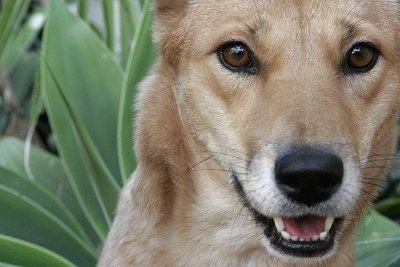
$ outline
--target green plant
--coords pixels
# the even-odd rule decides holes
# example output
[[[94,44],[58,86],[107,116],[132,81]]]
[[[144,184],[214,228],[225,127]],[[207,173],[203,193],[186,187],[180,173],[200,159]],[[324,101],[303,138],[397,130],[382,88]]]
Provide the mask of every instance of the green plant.
[[[40,53],[40,83],[32,99],[31,118],[33,122],[38,118],[44,104],[56,141],[59,157],[13,139],[2,137],[0,146],[0,243],[4,244],[0,250],[0,262],[25,266],[46,266],[50,261],[52,266],[92,266],[96,263],[100,247],[106,236],[111,223],[120,187],[135,167],[131,138],[133,111],[132,106],[136,84],[146,72],[156,55],[155,49],[152,45],[149,31],[152,15],[149,1],[120,1],[128,8],[134,6],[137,17],[133,19],[125,14],[120,26],[125,33],[121,45],[128,54],[119,56],[112,49],[112,38],[106,37],[107,43],[85,20],[70,12],[63,0],[51,0],[47,6],[46,15],[47,19],[43,39],[43,47]],[[7,8],[2,14],[3,21],[10,23],[6,15],[14,12],[21,16],[27,13],[17,5],[30,1],[5,1]],[[104,0],[105,10],[111,8]],[[107,23],[115,23],[108,18]]]
[[[44,106],[46,112],[50,119],[52,130],[56,140],[58,155],[54,155],[39,148],[13,138],[1,137],[0,145],[0,266],[94,266],[111,223],[119,191],[135,167],[135,161],[132,149],[133,101],[137,84],[145,74],[157,54],[151,43],[150,28],[152,17],[149,1],[121,0],[121,55],[115,51],[113,7],[108,0],[103,0],[106,25],[104,33],[99,33],[92,27],[88,18],[88,0],[80,0],[78,14],[71,13],[63,0],[50,0],[44,14],[47,18],[42,49],[36,56],[40,57],[40,73],[39,82],[31,100],[30,115],[32,123],[36,121]],[[357,240],[358,266],[394,266],[399,263],[399,256],[395,252],[400,250],[400,228],[378,214],[372,213],[366,218]],[[23,0],[4,1],[0,19],[0,29],[6,25],[13,25],[26,15],[27,1]],[[10,36],[17,36],[6,31],[0,31],[0,60],[5,55],[1,45],[15,39]],[[374,253],[377,246],[387,247],[390,253]],[[2,67],[8,67],[11,63],[2,59]],[[20,28],[14,28],[9,31],[18,33]],[[25,45],[22,53],[27,53]]]
[[[357,266],[362,267],[366,266],[377,267],[383,266],[392,267],[400,266],[400,227],[392,221],[372,210],[364,219],[356,239],[356,246]]]
[[[376,210],[382,214],[400,223],[400,152],[398,151],[395,156],[393,160],[391,169],[388,174],[385,182],[382,186],[382,189],[376,201],[375,206]]]
[[[39,64],[39,55],[34,49],[35,44],[37,37],[44,22],[44,12],[43,8],[33,5],[31,1],[18,0],[14,1],[2,1],[0,9],[0,134],[7,133],[5,134],[23,137],[29,127],[28,122],[32,88],[34,87],[37,71]],[[28,15],[28,10],[31,6],[33,10]]]

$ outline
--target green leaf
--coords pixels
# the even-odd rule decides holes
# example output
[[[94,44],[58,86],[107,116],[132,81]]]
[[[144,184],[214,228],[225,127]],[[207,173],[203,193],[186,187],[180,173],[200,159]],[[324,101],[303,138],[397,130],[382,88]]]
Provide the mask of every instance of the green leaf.
[[[9,73],[13,73],[22,60],[26,60],[27,55],[32,54],[28,52],[28,50],[36,39],[44,23],[45,19],[44,9],[39,9],[34,12],[30,14],[25,23],[19,28],[15,27],[13,35],[16,37],[7,39],[7,45],[3,55],[1,59],[1,63],[6,66]]]
[[[25,179],[32,179],[43,188],[48,191],[53,193],[67,208],[74,216],[89,235],[93,243],[98,243],[98,240],[94,234],[93,229],[89,224],[80,207],[74,195],[69,182],[62,165],[58,158],[42,150],[35,147],[30,147],[28,154],[24,157],[24,151],[26,147],[24,143],[17,139],[4,137],[0,139],[0,166],[22,177],[28,177]]]
[[[152,41],[150,28],[151,29],[153,14],[151,10],[151,0],[146,0],[144,3],[142,15],[140,21],[137,25],[135,32],[135,36],[132,43],[123,82],[120,104],[118,126],[118,148],[120,164],[120,167],[124,181],[126,181],[136,166],[136,161],[133,152],[133,140],[132,136],[133,132],[133,117],[134,119],[133,101],[136,94],[136,88],[139,82],[145,75],[149,69],[155,58],[157,53]]]
[[[125,70],[126,65],[129,55],[129,51],[133,38],[135,31],[135,26],[138,22],[141,16],[141,11],[140,2],[137,0],[120,0],[120,13],[121,35],[121,63]]]
[[[381,239],[375,240],[365,241],[361,243],[357,243],[356,247],[357,257],[357,266],[364,267],[380,267],[399,266],[400,260],[400,237],[396,238],[391,238]]]
[[[24,103],[26,108],[28,103],[27,103],[30,99],[30,94],[32,90],[32,84],[34,84],[35,78],[39,65],[39,56],[36,54],[24,54],[21,58],[18,65],[15,67],[15,71],[10,74],[13,87],[13,90],[20,105],[24,105]]]
[[[16,37],[20,23],[25,15],[29,5],[29,1],[23,0],[5,0],[2,7],[0,18],[0,61],[1,63],[6,47],[10,44],[10,40],[12,40]]]
[[[391,218],[396,218],[400,217],[400,196],[394,196],[389,198],[388,198],[381,201],[375,205],[375,209],[379,211],[382,214]]]
[[[115,43],[115,38],[114,40],[115,35],[114,28],[115,28],[114,21],[114,1],[104,0],[102,0],[104,23],[106,31],[106,42],[108,46],[111,51],[114,51]]]
[[[68,205],[70,203],[75,201],[64,170],[60,160],[55,156],[35,147],[32,147],[28,156],[28,162],[25,162],[24,153],[25,144],[21,141],[17,139],[8,137],[0,138],[0,166],[1,166],[23,177],[30,177],[30,179],[34,179],[48,190],[56,194],[60,199]],[[25,164],[28,164],[33,177],[28,174]],[[75,206],[68,206],[74,211]]]
[[[30,243],[4,235],[0,235],[0,266],[8,267],[13,266],[38,267],[37,266],[65,267],[77,266],[64,258],[58,255],[53,252],[41,247],[34,244]]]
[[[2,262],[0,262],[0,267],[17,267],[17,265],[10,264]]]
[[[360,242],[390,237],[397,234],[400,234],[400,226],[394,222],[387,218],[381,215],[375,211],[371,210],[364,218],[358,233],[356,241]]]
[[[83,20],[88,21],[89,9],[89,1],[91,0],[80,0],[79,2],[79,6],[78,11],[80,16]]]
[[[29,97],[34,79],[36,75],[39,64],[39,58],[37,54],[27,51],[36,39],[38,34],[44,23],[44,12],[40,7],[27,15],[28,7],[31,1],[15,1],[7,0],[3,2],[0,17],[0,73],[1,71],[0,83],[9,90],[11,95],[17,97],[10,102],[0,103],[0,132],[4,132],[9,122],[10,110],[15,110],[9,106],[16,107],[29,108],[30,101]]]
[[[29,198],[16,191],[0,184],[0,212],[1,216],[0,223],[0,234],[6,235],[21,239],[47,248],[59,254],[75,263],[84,266],[93,266],[97,258],[97,252],[74,233],[60,220]]]
[[[111,218],[114,211],[119,188],[116,182],[120,175],[116,144],[117,117],[122,81],[122,72],[113,55],[87,24],[69,12],[62,0],[49,1],[48,23],[45,31],[43,55],[41,65],[41,78],[44,89],[45,104],[57,142],[59,151],[76,195],[85,213],[101,239],[105,238],[111,223]]]
[[[38,183],[34,180],[29,180],[12,172],[3,167],[0,167],[0,184],[10,189],[14,190],[27,197],[54,215],[73,231],[78,234],[84,239],[88,242],[89,240],[85,233],[75,218],[59,199],[53,194],[44,188]],[[0,214],[0,215],[1,218],[4,215]]]
[[[371,212],[366,217],[357,237],[356,248],[357,266],[362,267],[392,267],[399,266],[400,260],[400,226],[375,212]]]

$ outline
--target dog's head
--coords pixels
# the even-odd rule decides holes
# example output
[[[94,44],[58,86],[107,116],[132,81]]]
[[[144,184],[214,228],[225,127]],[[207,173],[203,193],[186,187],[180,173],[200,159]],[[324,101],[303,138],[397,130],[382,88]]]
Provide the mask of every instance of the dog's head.
[[[313,258],[319,260],[332,256],[341,242],[350,235],[371,200],[394,152],[396,135],[395,128],[400,92],[400,42],[399,33],[400,3],[395,1],[340,0],[336,1],[218,0],[158,0],[157,5],[158,18],[155,27],[155,38],[160,48],[163,60],[172,66],[175,72],[178,103],[185,125],[196,139],[206,147],[229,173],[228,177],[242,202],[252,214],[260,233],[261,239],[268,252],[283,259],[295,259]]]

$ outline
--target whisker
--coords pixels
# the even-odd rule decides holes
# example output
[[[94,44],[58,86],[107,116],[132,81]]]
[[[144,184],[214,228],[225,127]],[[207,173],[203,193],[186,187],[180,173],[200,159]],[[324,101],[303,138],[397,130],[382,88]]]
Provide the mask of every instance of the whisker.
[[[219,171],[223,172],[232,173],[232,171],[230,170],[223,169],[211,168],[197,169],[199,168],[192,168],[191,171]],[[234,172],[237,174],[243,175],[247,175],[247,173]]]
[[[186,175],[192,171],[195,170],[194,168],[199,165],[211,159],[212,159],[212,155],[209,155],[209,156],[201,160],[188,168],[178,175],[176,179],[174,180],[178,182],[179,182],[184,175]]]
[[[199,151],[195,151],[193,150],[189,152],[196,153],[201,153],[214,154],[226,156],[243,161],[244,162],[248,163],[248,160],[241,157],[230,154],[224,152],[214,151],[207,150]],[[239,153],[242,154],[245,156],[247,156],[247,154],[242,152]],[[229,150],[232,150],[228,148],[226,148]],[[237,152],[239,151],[234,151]]]

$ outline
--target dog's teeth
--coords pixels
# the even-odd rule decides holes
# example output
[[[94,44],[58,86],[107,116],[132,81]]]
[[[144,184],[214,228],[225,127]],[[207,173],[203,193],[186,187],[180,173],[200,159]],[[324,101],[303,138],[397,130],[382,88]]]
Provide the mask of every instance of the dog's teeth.
[[[287,240],[290,240],[291,239],[291,235],[285,231],[282,231],[280,232],[283,238]]]
[[[277,230],[278,232],[282,232],[284,230],[284,226],[283,219],[280,217],[274,217],[273,219]]]
[[[325,222],[325,231],[329,232],[329,231],[331,228],[334,222],[334,218],[332,217],[328,217]]]
[[[323,240],[321,241],[325,240],[328,234],[328,233],[329,232],[325,231],[321,233],[320,234],[319,236],[320,240]]]
[[[285,229],[282,217],[274,217],[273,219],[277,230],[285,240],[287,240],[297,242],[311,242],[311,241],[315,242],[319,240],[323,241],[327,238],[329,230],[330,230],[332,226],[334,221],[334,217],[328,217],[325,222],[325,231],[321,233],[310,238],[301,238],[297,236],[293,236],[285,230]]]

